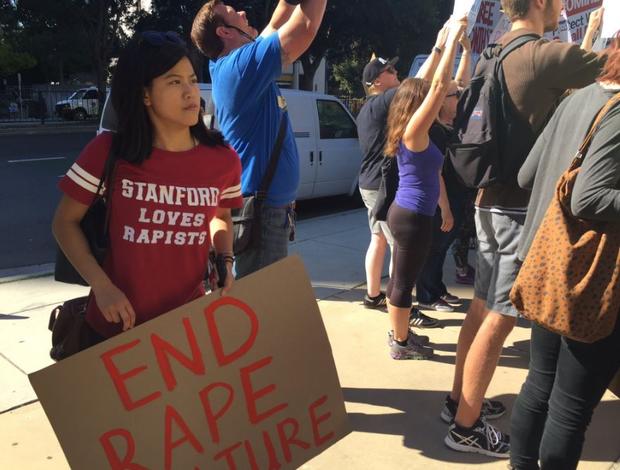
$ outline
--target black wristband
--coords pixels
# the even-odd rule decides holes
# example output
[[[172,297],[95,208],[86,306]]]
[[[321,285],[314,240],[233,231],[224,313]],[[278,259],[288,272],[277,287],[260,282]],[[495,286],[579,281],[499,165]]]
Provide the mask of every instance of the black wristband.
[[[442,49],[436,46],[434,47],[433,48],[433,52],[435,52],[440,55],[443,52]]]
[[[286,3],[290,5],[298,5],[300,4],[302,0],[285,0]]]

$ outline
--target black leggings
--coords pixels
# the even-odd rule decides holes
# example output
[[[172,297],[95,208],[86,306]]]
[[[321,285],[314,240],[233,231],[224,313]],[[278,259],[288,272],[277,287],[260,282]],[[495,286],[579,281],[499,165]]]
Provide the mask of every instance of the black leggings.
[[[387,288],[387,296],[391,304],[400,308],[410,308],[412,303],[412,290],[429,252],[431,246],[433,227],[433,217],[420,214],[398,206],[394,201],[389,210],[387,218],[388,226],[394,238],[393,255],[393,270]]]

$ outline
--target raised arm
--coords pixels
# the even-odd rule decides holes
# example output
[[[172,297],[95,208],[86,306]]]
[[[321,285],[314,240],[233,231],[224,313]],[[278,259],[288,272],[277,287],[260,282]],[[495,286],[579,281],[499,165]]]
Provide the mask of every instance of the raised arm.
[[[458,87],[463,88],[468,87],[471,80],[471,42],[469,38],[463,33],[459,42],[462,48],[462,52],[461,57],[457,71],[455,76],[455,80]]]
[[[416,78],[420,78],[429,81],[431,81],[438,67],[442,54],[444,51],[449,32],[448,23],[446,23],[439,31],[435,44],[430,54],[422,66],[416,74]]]
[[[602,7],[590,13],[588,24],[581,46],[582,50],[591,51],[593,46],[594,39],[596,35],[599,31],[602,24],[602,20],[604,11],[604,7]]]
[[[282,52],[282,64],[284,65],[292,63],[300,57],[308,48],[314,39],[321,24],[325,11],[327,0],[302,0],[300,4],[296,7],[288,20],[282,26],[278,31]]]
[[[261,36],[267,36],[278,30],[281,27],[289,20],[296,6],[295,4],[286,2],[285,0],[280,0],[276,7],[269,23],[261,33]]]
[[[403,142],[408,149],[415,152],[419,152],[424,150],[428,147],[429,139],[428,133],[431,126],[437,117],[439,111],[444,101],[452,76],[458,40],[467,26],[467,20],[464,18],[451,24],[450,31],[445,51],[435,74],[428,93],[420,106],[410,119],[405,130],[403,137]]]

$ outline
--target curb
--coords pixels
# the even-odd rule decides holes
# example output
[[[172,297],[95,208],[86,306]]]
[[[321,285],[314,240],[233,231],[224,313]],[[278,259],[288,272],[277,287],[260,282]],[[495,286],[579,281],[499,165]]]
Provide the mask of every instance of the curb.
[[[53,275],[55,263],[46,263],[46,264],[0,269],[0,285],[19,281]],[[299,221],[297,225],[302,225],[308,222],[317,220],[318,219],[327,219],[334,218],[352,213],[363,209],[352,209],[341,212],[312,218]],[[295,242],[299,243],[305,241],[302,239],[297,239]]]
[[[63,124],[57,125],[53,124],[49,124],[34,126],[26,126],[22,127],[18,126],[10,127],[4,127],[0,126],[0,136],[23,135],[35,135],[75,133],[86,132],[90,131],[95,132],[98,128],[98,123],[92,123],[90,124],[81,124],[77,125],[73,124]]]
[[[0,285],[24,280],[48,276],[54,274],[54,263],[48,263],[46,264],[4,269],[0,270]]]

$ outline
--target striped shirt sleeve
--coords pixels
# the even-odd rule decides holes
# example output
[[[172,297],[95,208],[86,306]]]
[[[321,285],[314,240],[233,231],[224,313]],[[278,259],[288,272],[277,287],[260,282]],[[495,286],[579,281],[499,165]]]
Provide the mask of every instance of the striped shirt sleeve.
[[[240,159],[237,153],[231,150],[230,151],[230,156],[227,156],[230,163],[227,180],[226,178],[227,184],[224,185],[220,194],[219,207],[224,208],[237,208],[242,207],[243,201],[241,186],[241,164]]]
[[[64,194],[80,203],[86,205],[90,205],[95,197],[109,151],[111,143],[111,136],[107,133],[102,133],[91,141],[83,150],[64,176],[59,183],[59,188]],[[103,186],[101,192],[106,191]]]

